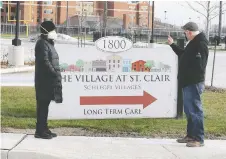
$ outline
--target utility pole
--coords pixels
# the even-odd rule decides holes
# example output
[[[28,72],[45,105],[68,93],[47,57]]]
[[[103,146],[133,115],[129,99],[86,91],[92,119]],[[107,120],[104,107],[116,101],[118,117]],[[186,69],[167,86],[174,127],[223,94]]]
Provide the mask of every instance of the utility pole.
[[[222,1],[220,1],[219,14],[219,21],[218,32],[218,36],[221,37],[221,33],[222,23]]]
[[[105,1],[104,4],[104,17],[103,22],[104,32],[104,36],[106,36],[107,20],[107,15],[108,5],[107,7],[108,1]]]
[[[56,6],[55,13],[55,25],[57,25],[57,19],[58,15],[57,17],[58,12],[57,14],[58,6],[57,8],[58,1],[56,1],[56,5],[55,8]]]

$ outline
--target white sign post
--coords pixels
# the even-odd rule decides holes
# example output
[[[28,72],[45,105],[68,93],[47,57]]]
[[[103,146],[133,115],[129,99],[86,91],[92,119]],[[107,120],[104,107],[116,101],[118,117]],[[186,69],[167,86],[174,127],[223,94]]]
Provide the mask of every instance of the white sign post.
[[[105,37],[95,43],[97,48],[78,48],[75,53],[69,55],[65,51],[65,56],[70,56],[70,58],[66,58],[60,57],[62,62],[61,64],[63,81],[63,104],[57,104],[53,101],[50,106],[49,119],[96,119],[119,118],[175,118],[177,115],[177,58],[170,48],[163,47],[149,48],[132,48],[132,45],[129,40],[121,37],[113,38],[109,40],[109,37]],[[114,51],[118,48],[120,48],[120,52]],[[122,51],[124,47],[127,51]],[[128,46],[131,46],[129,50]]]

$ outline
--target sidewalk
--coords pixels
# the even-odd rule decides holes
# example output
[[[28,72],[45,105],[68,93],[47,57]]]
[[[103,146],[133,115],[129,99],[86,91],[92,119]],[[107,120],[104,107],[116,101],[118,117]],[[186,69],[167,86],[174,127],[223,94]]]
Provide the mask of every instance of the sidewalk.
[[[16,73],[31,72],[34,72],[35,70],[35,66],[22,66],[20,67],[15,67],[9,68],[1,69],[1,74],[5,74]]]
[[[1,146],[2,159],[7,159],[7,152],[8,154],[8,159],[67,159],[195,159],[226,159],[226,140],[205,140],[205,147],[195,148],[189,148],[184,145],[186,144],[180,144],[175,141],[175,139],[151,139],[141,138],[99,137],[68,136],[60,136],[51,140],[47,140],[37,139],[32,136],[34,135],[18,134],[6,133],[2,133],[1,136],[2,141]]]

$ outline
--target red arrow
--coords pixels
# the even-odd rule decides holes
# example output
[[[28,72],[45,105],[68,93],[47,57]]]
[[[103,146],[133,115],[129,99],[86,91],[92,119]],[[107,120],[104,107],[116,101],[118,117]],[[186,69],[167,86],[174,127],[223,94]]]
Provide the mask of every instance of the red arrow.
[[[153,103],[153,102],[157,100],[157,99],[148,93],[144,91],[143,92],[143,96],[81,96],[80,99],[80,105],[110,105],[129,104],[134,105],[139,104],[143,104],[143,108],[145,108],[149,105]]]

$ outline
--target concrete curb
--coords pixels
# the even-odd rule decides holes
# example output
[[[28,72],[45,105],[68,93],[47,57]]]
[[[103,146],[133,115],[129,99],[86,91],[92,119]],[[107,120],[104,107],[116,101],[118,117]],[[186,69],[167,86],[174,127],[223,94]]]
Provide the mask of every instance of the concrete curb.
[[[17,73],[20,72],[28,72],[35,71],[35,66],[23,66],[25,67],[21,67],[11,68],[1,69],[1,74]]]

